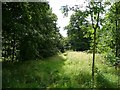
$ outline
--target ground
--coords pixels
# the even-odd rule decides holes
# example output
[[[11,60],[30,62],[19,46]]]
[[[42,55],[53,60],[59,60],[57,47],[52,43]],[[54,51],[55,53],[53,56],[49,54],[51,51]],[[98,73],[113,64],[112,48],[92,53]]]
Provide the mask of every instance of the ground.
[[[2,75],[3,79],[2,82],[3,88],[91,88],[92,86],[91,78],[92,54],[91,54],[84,52],[77,52],[69,51],[62,54],[59,54],[52,57],[40,60],[34,60],[22,62],[10,63],[3,63],[3,68]],[[95,74],[95,88],[115,88],[117,87],[118,79],[117,72],[114,67],[113,67],[106,65],[106,61],[101,54],[96,54],[95,67],[96,67]]]

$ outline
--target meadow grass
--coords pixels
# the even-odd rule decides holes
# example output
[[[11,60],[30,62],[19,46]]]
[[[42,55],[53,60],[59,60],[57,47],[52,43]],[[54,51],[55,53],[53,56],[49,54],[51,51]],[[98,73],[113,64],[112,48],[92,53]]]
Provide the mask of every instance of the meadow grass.
[[[90,85],[92,84],[91,80],[92,54],[88,54],[84,52],[77,52],[69,51],[67,52],[62,54],[56,55],[52,57],[41,60],[34,60],[22,62],[11,63],[3,62],[2,79],[2,84],[3,88],[89,88],[93,87]],[[95,76],[95,88],[117,88],[118,77],[115,69],[105,64],[105,60],[102,55],[98,54],[96,54],[96,58],[95,65],[96,69]]]

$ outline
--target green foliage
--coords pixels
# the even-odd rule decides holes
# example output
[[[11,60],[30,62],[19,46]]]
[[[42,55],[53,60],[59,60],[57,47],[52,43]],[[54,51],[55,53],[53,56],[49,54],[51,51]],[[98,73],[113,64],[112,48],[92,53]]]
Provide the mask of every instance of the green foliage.
[[[115,63],[116,59],[115,54],[111,51],[110,51],[105,54],[106,56],[105,57],[108,61],[109,63],[113,65]]]
[[[118,7],[119,9],[120,7],[120,2],[117,2],[115,3],[111,6],[109,10],[106,14],[105,16],[103,25],[101,29],[97,32],[98,36],[97,35],[98,39],[97,48],[97,52],[102,53],[104,53],[107,60],[112,64],[114,64],[114,63],[117,59],[115,58],[120,56],[119,54],[120,52],[119,50],[120,48],[120,44],[119,29],[120,27],[119,26],[120,22],[119,24],[119,19],[117,18],[120,18],[119,14],[120,15]]]
[[[54,14],[52,12],[48,3],[40,3],[42,2],[37,3],[33,3],[27,2],[29,3],[23,2],[18,3],[16,2],[11,3],[7,2],[8,3],[2,3],[3,19],[2,17],[3,25],[3,31],[2,35],[3,39],[2,46],[3,44],[3,49],[2,51],[4,60],[30,60],[47,57],[51,56],[55,54],[59,51],[58,46],[61,43],[59,38],[60,36],[59,29],[58,29],[56,21],[57,21],[57,16]]]
[[[89,24],[87,20],[86,21],[86,16],[85,12],[78,10],[80,11],[76,11],[75,14],[72,15],[70,19],[70,24],[64,28],[67,30],[68,36],[68,41],[71,48],[72,49],[78,51],[88,50],[90,47],[89,42],[90,44],[90,37],[88,36],[87,35],[88,28]]]
[[[42,60],[38,60],[34,61],[35,60],[25,61],[24,63],[20,62],[10,63],[7,62],[3,62],[2,85],[3,88],[90,88],[92,87],[91,76],[91,70],[92,54],[88,54],[83,52],[69,52],[71,51],[65,53],[67,53],[64,58],[64,54],[56,55],[52,57],[47,58]],[[98,68],[95,74],[95,88],[116,88],[117,86],[117,74],[114,68],[115,67],[111,67],[105,64],[105,60],[106,61],[101,54],[97,54],[96,57],[96,68]]]
[[[106,63],[106,61],[110,62],[110,65],[114,63],[120,56],[120,34],[119,36],[120,30],[120,19],[119,21],[120,15],[120,2],[114,3],[111,7],[107,14],[106,14],[104,19],[99,15],[104,12],[104,7],[101,2],[96,3],[94,2],[90,2],[88,7],[86,11],[74,10],[76,12],[71,16],[69,25],[64,28],[68,30],[68,37],[66,38],[62,37],[57,26],[57,15],[53,14],[48,3],[32,3],[28,2],[20,3],[12,3],[6,2],[8,3],[3,3],[2,7],[2,11],[3,16],[2,21],[3,30],[2,35],[3,41],[2,43],[3,47],[2,52],[2,56],[4,61],[13,60],[11,61],[17,60],[21,61],[30,60],[23,63],[19,62],[11,63],[3,62],[3,87],[12,87],[35,88],[33,87],[41,88],[39,87],[46,88],[61,88],[59,87],[66,88],[88,88],[92,87],[92,81],[94,81],[95,88],[117,88],[117,78],[118,76],[114,68],[109,66],[109,63]],[[78,51],[88,50],[92,48],[93,50],[93,63],[92,60],[92,54],[87,54],[83,52],[68,52],[64,53],[65,50],[72,49]],[[64,6],[63,11],[65,11],[66,16],[68,11],[69,11],[68,6]],[[63,54],[61,55],[50,57],[51,56],[55,55],[60,50]],[[96,51],[96,45],[97,47],[97,52],[104,54],[105,58],[100,54],[95,55]],[[87,19],[90,13],[92,24]],[[93,76],[94,80],[91,81],[91,75]],[[42,59],[49,56],[50,58]],[[94,66],[94,60],[96,63]],[[91,72],[91,67],[92,69],[92,75]]]

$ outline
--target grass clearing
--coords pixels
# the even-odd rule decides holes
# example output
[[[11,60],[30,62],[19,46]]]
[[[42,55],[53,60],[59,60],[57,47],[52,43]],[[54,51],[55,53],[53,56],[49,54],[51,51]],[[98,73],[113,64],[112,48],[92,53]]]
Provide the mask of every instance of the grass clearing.
[[[11,63],[3,62],[3,70],[2,75],[3,81],[2,79],[3,88],[91,88],[91,78],[92,54],[88,54],[84,52],[74,52],[70,51],[65,53],[41,60],[26,61],[22,63],[22,62]],[[98,88],[115,88],[117,87],[117,83],[118,77],[114,67],[110,67],[104,64],[104,59],[101,54],[96,54],[96,59],[95,63],[97,69],[95,75],[95,87]]]

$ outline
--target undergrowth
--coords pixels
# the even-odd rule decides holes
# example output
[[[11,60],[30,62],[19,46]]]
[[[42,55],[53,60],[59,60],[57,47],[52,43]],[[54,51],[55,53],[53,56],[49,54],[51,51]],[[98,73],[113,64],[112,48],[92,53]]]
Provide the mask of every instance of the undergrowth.
[[[57,55],[52,57],[41,60],[33,60],[29,61],[12,63],[8,62],[3,62],[2,78],[2,82],[3,88],[91,88],[92,86],[91,78],[92,54],[88,54],[84,52],[65,52],[67,53]],[[117,86],[118,77],[115,69],[114,68],[109,66],[104,63],[105,59],[100,54],[96,54],[96,58],[95,62],[96,67],[95,78],[95,88],[116,88]]]

